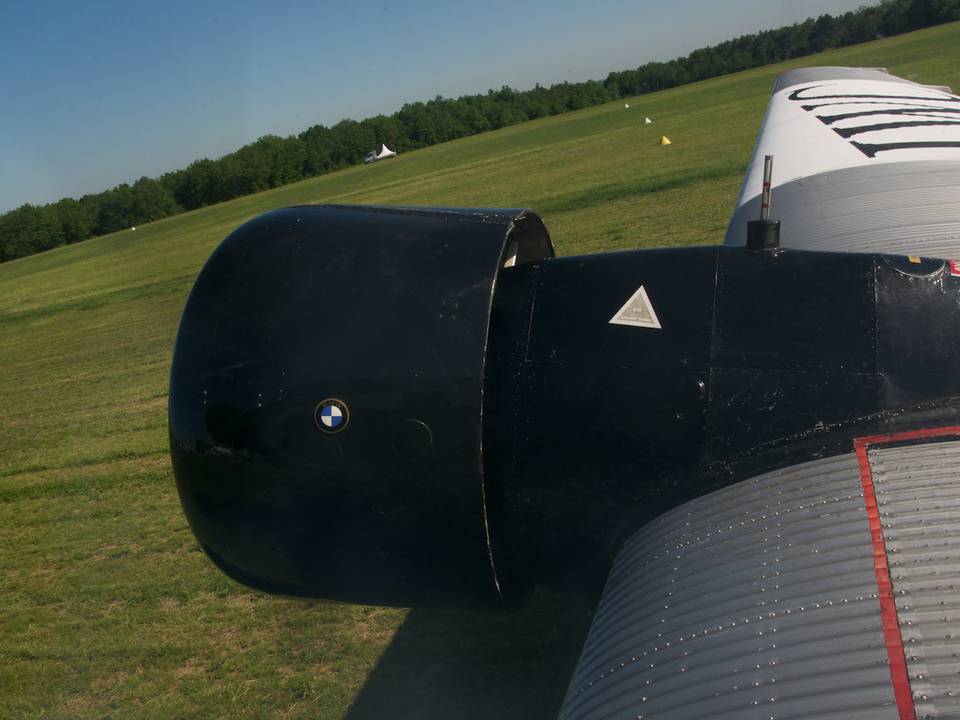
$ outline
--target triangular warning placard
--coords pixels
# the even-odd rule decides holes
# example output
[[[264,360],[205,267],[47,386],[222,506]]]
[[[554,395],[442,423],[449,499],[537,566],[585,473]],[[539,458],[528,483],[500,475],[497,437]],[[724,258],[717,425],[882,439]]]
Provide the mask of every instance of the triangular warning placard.
[[[608,323],[657,329],[662,328],[652,304],[643,286],[640,286],[636,291],[614,315]]]

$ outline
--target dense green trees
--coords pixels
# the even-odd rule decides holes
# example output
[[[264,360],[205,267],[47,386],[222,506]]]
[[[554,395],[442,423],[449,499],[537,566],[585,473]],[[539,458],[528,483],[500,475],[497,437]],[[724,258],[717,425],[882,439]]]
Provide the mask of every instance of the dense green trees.
[[[650,63],[633,70],[610,73],[604,83],[606,87],[621,96],[640,94],[810,54],[833,48],[859,43],[928,26],[960,19],[960,0],[885,0],[881,3],[837,16],[825,15],[789,26],[745,36],[710,47],[696,50],[686,57],[664,63]]]
[[[380,115],[358,122],[347,118],[329,128],[318,124],[295,136],[284,138],[268,135],[216,160],[202,159],[157,179],[145,178],[76,200],[68,198],[40,207],[27,204],[0,216],[0,262],[140,224],[181,212],[256,192],[359,163],[368,152],[383,143],[402,152],[529,120],[587,107],[621,97],[637,95],[808,54],[960,19],[960,0],[884,0],[878,4],[836,16],[825,15],[793,25],[737,38],[667,62],[651,62],[635,69],[610,73],[603,82],[562,83],[520,92],[504,85],[500,90],[452,99],[438,96],[429,101],[408,103],[391,116]]]

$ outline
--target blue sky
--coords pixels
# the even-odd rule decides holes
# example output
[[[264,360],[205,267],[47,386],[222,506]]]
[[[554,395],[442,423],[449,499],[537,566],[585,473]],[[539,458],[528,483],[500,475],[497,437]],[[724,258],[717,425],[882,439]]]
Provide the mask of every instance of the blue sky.
[[[341,2],[202,0],[149,3],[142,0],[71,2],[0,0],[0,212],[27,202],[38,204],[92,192],[182,167],[199,157],[217,157],[265,134],[289,135],[316,124],[393,112],[408,101],[481,92],[506,84],[521,89],[568,80],[601,79],[609,72],[682,55],[698,47],[825,13],[845,12],[864,4],[864,0],[745,0],[731,3],[712,0],[627,1],[623,0],[571,0],[459,3],[437,0],[401,3],[392,0]]]

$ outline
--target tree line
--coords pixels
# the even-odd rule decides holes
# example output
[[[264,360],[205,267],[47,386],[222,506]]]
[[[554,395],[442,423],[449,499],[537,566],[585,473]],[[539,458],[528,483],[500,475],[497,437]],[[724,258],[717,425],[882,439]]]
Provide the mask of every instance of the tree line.
[[[667,62],[651,62],[634,69],[610,73],[605,80],[557,84],[519,92],[507,86],[481,94],[408,103],[395,113],[356,121],[347,118],[330,127],[315,125],[296,135],[285,137],[267,135],[217,160],[201,159],[158,178],[142,177],[131,185],[125,183],[103,192],[39,206],[26,204],[0,216],[0,262],[112,232],[357,164],[369,151],[384,143],[399,153],[535,119],[815,53],[960,19],[960,0],[885,0],[835,17],[828,14],[796,24],[743,36]]]

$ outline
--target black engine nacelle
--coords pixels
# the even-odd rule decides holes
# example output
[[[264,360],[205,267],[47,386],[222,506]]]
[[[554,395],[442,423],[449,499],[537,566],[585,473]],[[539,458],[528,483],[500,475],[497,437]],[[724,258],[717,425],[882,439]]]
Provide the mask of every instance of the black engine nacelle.
[[[187,302],[176,343],[170,390],[170,437],[175,476],[186,515],[205,552],[231,577],[267,591],[384,604],[495,602],[539,583],[598,591],[622,538],[669,507],[776,464],[846,451],[852,437],[912,422],[957,419],[960,281],[941,260],[723,247],[641,251],[556,259],[541,219],[526,211],[307,206],[270,212],[242,226],[222,243],[203,269]]]
[[[501,267],[553,256],[549,238],[538,216],[518,210],[450,210],[305,206],[274,211],[248,222],[225,240],[205,265],[187,302],[176,343],[170,390],[171,449],[180,497],[195,534],[210,557],[229,575],[249,585],[276,592],[391,604],[496,599],[498,591],[481,451],[481,416],[484,365],[494,282]]]

